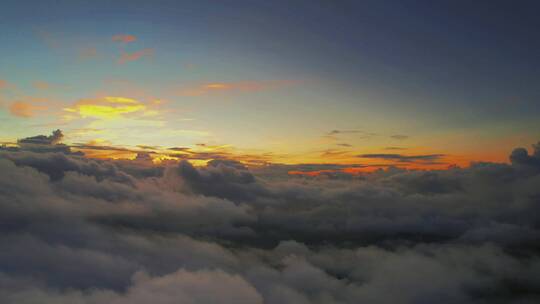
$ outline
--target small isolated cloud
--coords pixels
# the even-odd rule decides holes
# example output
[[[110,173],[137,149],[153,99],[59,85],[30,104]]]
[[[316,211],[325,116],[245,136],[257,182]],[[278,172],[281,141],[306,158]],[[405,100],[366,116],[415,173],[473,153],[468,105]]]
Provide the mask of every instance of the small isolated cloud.
[[[130,53],[123,51],[122,52],[118,61],[118,64],[124,64],[128,62],[135,61],[136,61],[144,57],[149,57],[153,55],[154,53],[154,49],[152,48],[146,48],[132,53]]]
[[[112,36],[112,41],[116,42],[127,43],[133,42],[137,40],[137,37],[133,35],[119,34]]]
[[[383,149],[388,150],[405,150],[408,148],[401,147],[389,146],[391,147],[386,147]]]
[[[397,140],[404,140],[410,138],[410,136],[406,135],[397,134],[395,135],[391,135],[390,137]]]
[[[11,114],[18,117],[27,118],[32,117],[35,115],[35,111],[46,109],[46,107],[44,106],[37,106],[30,103],[19,101],[15,101],[17,102],[13,102],[9,107],[9,110]]]
[[[357,157],[364,158],[388,160],[401,162],[430,161],[436,161],[444,157],[446,155],[442,154],[417,155],[388,154],[383,153],[379,154],[362,154]]]
[[[0,89],[6,88],[8,85],[7,81],[0,79]]]
[[[351,147],[353,146],[347,143],[340,143],[336,144],[336,145],[344,147]]]

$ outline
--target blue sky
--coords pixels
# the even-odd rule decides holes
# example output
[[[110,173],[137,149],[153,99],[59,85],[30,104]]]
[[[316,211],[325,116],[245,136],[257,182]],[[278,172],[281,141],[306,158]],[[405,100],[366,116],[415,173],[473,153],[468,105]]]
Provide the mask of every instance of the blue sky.
[[[313,1],[5,1],[0,16],[0,78],[4,84],[0,91],[2,101],[0,137],[6,141],[37,133],[49,133],[52,128],[62,128],[73,143],[99,140],[117,145],[153,144],[166,146],[191,145],[203,142],[296,156],[290,160],[326,161],[315,156],[317,152],[336,148],[333,141],[324,141],[324,135],[333,130],[354,130],[336,140],[351,146],[346,153],[375,152],[387,146],[401,145],[413,151],[431,151],[459,155],[472,160],[484,152],[505,156],[513,146],[527,144],[537,139],[540,127],[536,119],[540,111],[537,84],[540,74],[537,3],[529,1]],[[157,112],[151,123],[139,117],[122,117],[130,120],[92,122],[79,116],[64,120],[66,109],[85,99],[98,100],[104,96],[117,96],[134,99]],[[134,36],[134,41],[124,42],[111,40],[114,35]],[[80,131],[97,125],[101,132],[85,133]],[[408,139],[395,142],[391,135],[405,134]],[[14,111],[14,103],[25,109],[24,113]],[[135,56],[122,62],[121,55]],[[162,101],[159,107],[153,106],[156,99]],[[376,134],[367,139],[363,132]]]

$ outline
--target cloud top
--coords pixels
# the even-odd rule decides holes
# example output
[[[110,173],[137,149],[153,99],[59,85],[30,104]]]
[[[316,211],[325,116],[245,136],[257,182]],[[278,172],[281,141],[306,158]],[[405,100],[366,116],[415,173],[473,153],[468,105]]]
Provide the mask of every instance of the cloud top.
[[[45,150],[43,146],[58,147],[62,138],[61,130],[50,135],[40,135],[19,140],[20,148],[0,148],[0,246],[5,249],[0,252],[0,299],[2,303],[173,303],[360,303],[534,303],[540,300],[539,260],[540,150],[537,144],[531,153],[519,147],[510,154],[510,164],[478,163],[470,167],[431,171],[419,171],[391,168],[356,176],[330,175],[307,177],[293,177],[273,174],[290,166],[268,164],[266,168],[254,170],[239,162],[224,158],[211,160],[204,166],[195,166],[186,160],[161,166],[147,166],[141,160],[123,161],[89,159],[68,149]],[[366,156],[433,162],[439,156],[386,154]],[[335,167],[307,165],[303,168],[331,169]],[[133,104],[128,100],[117,100],[118,104]]]

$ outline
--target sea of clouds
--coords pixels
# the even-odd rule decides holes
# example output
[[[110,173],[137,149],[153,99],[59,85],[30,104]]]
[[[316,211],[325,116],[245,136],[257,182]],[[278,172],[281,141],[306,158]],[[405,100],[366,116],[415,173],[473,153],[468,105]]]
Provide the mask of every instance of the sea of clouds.
[[[271,168],[251,171],[240,163],[228,160],[213,160],[205,167],[195,167],[185,160],[174,165],[149,167],[136,162],[89,159],[44,136],[41,142],[21,142],[20,148],[0,148],[0,303],[10,304],[179,303],[276,303],[540,303],[540,145],[530,154],[520,147],[511,153],[509,164],[477,163],[469,167],[435,171],[410,171],[392,168],[358,176],[329,175],[312,178],[269,175]]]

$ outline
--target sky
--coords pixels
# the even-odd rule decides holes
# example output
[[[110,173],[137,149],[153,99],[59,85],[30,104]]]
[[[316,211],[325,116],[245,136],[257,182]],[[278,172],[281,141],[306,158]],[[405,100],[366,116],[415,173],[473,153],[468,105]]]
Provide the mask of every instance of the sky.
[[[64,143],[77,147],[91,157],[110,158],[134,158],[140,152],[148,152],[156,161],[184,156],[184,151],[206,155],[193,161],[207,162],[209,154],[222,155],[248,163],[313,164],[332,164],[358,166],[393,166],[437,170],[452,165],[466,166],[477,161],[508,162],[508,154],[516,146],[528,147],[539,139],[540,125],[537,118],[540,113],[538,82],[540,78],[538,4],[532,1],[212,1],[19,1],[3,0],[0,21],[0,142],[15,145],[18,139],[62,129]]]
[[[215,304],[428,304],[540,304],[540,89],[540,22],[538,1],[397,1],[327,0],[249,1],[233,0],[161,1],[1,0],[0,5],[0,304]]]

